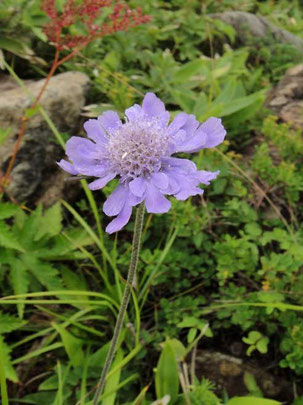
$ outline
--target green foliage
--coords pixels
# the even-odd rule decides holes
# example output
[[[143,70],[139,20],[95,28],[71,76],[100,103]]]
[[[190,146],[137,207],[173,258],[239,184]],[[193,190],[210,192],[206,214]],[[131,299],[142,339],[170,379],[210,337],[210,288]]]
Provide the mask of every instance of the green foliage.
[[[254,375],[246,371],[244,374],[244,378],[243,378],[245,386],[246,386],[248,390],[250,395],[256,397],[263,397],[263,394],[257,383],[256,379],[255,379]]]
[[[234,397],[230,401],[229,400],[227,405],[278,405],[282,403],[273,400],[261,398],[251,397]]]
[[[170,394],[172,404],[233,405],[273,405],[279,402],[262,398],[262,393],[253,377],[246,373],[244,381],[251,397],[221,398],[221,389],[199,375],[188,383],[186,373],[194,345],[208,349],[208,345],[228,355],[233,342],[245,342],[253,362],[280,364],[274,371],[291,380],[303,374],[302,342],[303,338],[303,278],[302,227],[303,143],[301,131],[280,122],[262,108],[267,91],[300,56],[292,47],[278,43],[271,36],[262,41],[252,38],[245,48],[235,49],[235,31],[231,26],[211,19],[207,14],[234,9],[262,13],[275,23],[300,35],[303,27],[302,8],[298,0],[290,1],[174,0],[130,0],[130,6],[140,5],[154,19],[147,25],[98,40],[86,47],[79,58],[71,60],[60,69],[85,71],[91,77],[92,87],[84,115],[94,117],[107,109],[117,109],[122,116],[124,109],[141,100],[146,91],[156,92],[166,103],[173,116],[183,109],[203,120],[211,116],[221,116],[228,131],[228,139],[219,149],[203,151],[190,158],[204,170],[221,170],[220,176],[204,193],[185,202],[172,201],[172,208],[168,214],[148,217],[136,286],[112,374],[108,378],[102,404],[152,404],[155,394],[159,404],[166,403]],[[1,385],[8,379],[9,396],[38,405],[85,404],[89,401],[105,359],[130,257],[132,223],[115,238],[102,234],[107,218],[102,216],[101,205],[116,185],[112,182],[100,193],[92,194],[83,183],[88,202],[82,199],[72,206],[64,202],[65,216],[59,203],[44,211],[40,206],[30,213],[8,202],[0,202],[0,269],[1,295],[13,297],[1,301],[0,334],[2,374]],[[0,46],[6,59],[15,64],[24,77],[44,78],[48,67],[37,68],[37,54],[50,62],[53,54],[45,43],[41,28],[45,20],[38,0],[3,0],[0,5]],[[9,131],[0,131],[0,145],[10,135]],[[33,117],[37,110],[26,110],[27,118]],[[160,357],[157,350],[163,341]],[[180,369],[184,380],[180,383]]]
[[[253,331],[249,332],[248,337],[245,337],[242,339],[244,343],[248,344],[249,346],[247,350],[247,354],[249,357],[254,350],[258,350],[261,354],[267,353],[269,340],[266,336],[263,336],[260,332],[256,331]]]
[[[41,206],[31,213],[31,215],[27,215],[20,209],[16,211],[13,225],[11,229],[5,222],[0,222],[1,231],[0,244],[0,253],[1,261],[4,266],[1,272],[2,280],[9,271],[9,282],[15,294],[25,294],[29,291],[30,285],[42,286],[51,291],[61,290],[64,288],[57,269],[50,262],[55,260],[74,259],[84,257],[76,251],[77,247],[70,242],[66,237],[61,234],[62,226],[61,206],[57,203],[43,213]],[[77,234],[73,229],[72,236],[79,246],[84,246],[92,241],[80,230]],[[13,216],[14,210],[9,204],[3,204],[4,208],[2,218]],[[18,305],[18,314],[22,319],[24,311],[24,303]]]
[[[176,400],[179,390],[179,386],[178,365],[176,356],[171,341],[167,340],[164,344],[157,366],[155,378],[156,392],[157,398],[160,399],[166,395],[170,395],[172,403]]]
[[[38,1],[14,0],[3,0],[0,4],[0,52],[1,50],[7,51],[22,58],[29,60],[32,64],[45,64],[42,58],[37,57],[34,52],[31,45],[32,42],[35,37],[43,41],[46,39],[42,31],[42,26],[46,21],[45,15],[42,11]]]
[[[201,383],[195,385],[192,391],[189,395],[189,399],[190,399],[192,405],[221,405],[221,402],[214,392],[215,387],[213,383],[206,379],[202,379]]]

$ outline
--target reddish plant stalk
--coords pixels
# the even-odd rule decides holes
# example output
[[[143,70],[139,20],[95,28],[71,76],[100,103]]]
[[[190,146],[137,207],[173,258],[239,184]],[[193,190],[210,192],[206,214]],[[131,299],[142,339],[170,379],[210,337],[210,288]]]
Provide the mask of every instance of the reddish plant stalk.
[[[52,65],[44,82],[39,92],[32,103],[29,109],[35,109],[44,93],[50,80],[60,65],[66,62],[82,50],[87,45],[95,39],[108,35],[121,30],[125,31],[130,27],[145,23],[150,20],[150,16],[142,16],[140,9],[132,12],[127,5],[118,1],[115,5],[110,20],[111,24],[104,24],[101,29],[92,22],[97,18],[100,13],[101,8],[112,5],[112,0],[99,0],[99,5],[96,5],[95,0],[84,0],[82,6],[75,6],[75,0],[67,0],[63,13],[60,16],[55,8],[54,0],[44,0],[42,7],[52,21],[45,28],[47,36],[56,48],[54,59]],[[21,118],[22,121],[9,163],[4,175],[0,174],[0,192],[3,192],[9,183],[11,174],[29,118],[24,114]],[[81,36],[75,37],[63,37],[62,32],[63,28],[69,27],[75,23],[78,18],[88,27],[88,35],[85,37]],[[59,59],[60,53],[63,49],[72,49],[69,54]],[[124,12],[124,14],[119,13]]]
[[[10,177],[16,158],[18,152],[20,147],[21,141],[26,129],[27,123],[29,119],[25,114],[21,118],[22,123],[19,130],[18,134],[17,139],[14,145],[12,155],[10,159],[9,163],[3,178],[1,182],[1,189],[4,189],[9,182]],[[56,49],[54,60],[51,68],[38,94],[33,102],[30,107],[30,109],[34,109],[38,104],[51,78],[54,74],[58,66],[59,51]]]

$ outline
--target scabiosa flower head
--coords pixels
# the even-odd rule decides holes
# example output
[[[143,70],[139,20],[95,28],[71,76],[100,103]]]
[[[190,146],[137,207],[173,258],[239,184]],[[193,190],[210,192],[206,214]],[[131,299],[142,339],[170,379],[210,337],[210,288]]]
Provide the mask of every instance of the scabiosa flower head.
[[[62,160],[58,163],[61,168],[73,175],[79,175],[92,176],[98,178],[89,184],[91,191],[103,188],[109,181],[117,176],[121,179],[117,187],[104,203],[103,210],[107,216],[117,216],[109,224],[106,229],[109,234],[118,231],[128,223],[132,212],[132,207],[144,201],[148,213],[164,213],[170,210],[171,203],[164,195],[171,195],[180,200],[185,200],[190,196],[204,193],[199,184],[208,185],[210,181],[216,178],[219,172],[200,171],[192,161],[172,156],[179,152],[193,153],[202,149],[215,147],[223,141],[226,133],[220,119],[212,117],[202,124],[197,121],[194,115],[179,113],[169,125],[169,114],[166,110],[163,102],[153,93],[147,93],[141,106],[136,104],[125,111],[125,122],[122,123],[117,113],[112,111],[105,112],[96,119],[89,119],[84,125],[88,138],[73,137],[66,143],[66,154],[70,161]]]

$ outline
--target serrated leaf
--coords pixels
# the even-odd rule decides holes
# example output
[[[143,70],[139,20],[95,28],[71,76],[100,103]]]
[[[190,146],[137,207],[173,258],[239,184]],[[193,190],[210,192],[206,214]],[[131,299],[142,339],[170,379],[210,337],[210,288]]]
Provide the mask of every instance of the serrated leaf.
[[[1,313],[0,311],[0,334],[3,334],[11,332],[18,329],[23,326],[28,322],[24,321],[23,321],[14,316],[7,314]]]
[[[14,292],[17,296],[19,294],[23,294],[27,293],[28,289],[29,281],[29,277],[26,270],[26,267],[22,261],[18,258],[11,258],[10,261],[11,268],[10,273],[10,279]],[[17,303],[18,315],[22,320],[24,311],[25,304],[21,303]]]
[[[54,323],[52,323],[52,325],[57,331],[60,335],[65,349],[68,356],[71,362],[74,367],[80,366],[82,363],[84,358],[84,354],[82,350],[83,342],[83,341],[75,337],[65,329],[65,328],[58,324]]]
[[[14,226],[13,228],[15,232],[17,231],[19,233],[17,229],[15,228],[22,229],[23,229],[24,224],[26,220],[26,213],[22,210],[18,210],[15,215],[15,219]]]
[[[35,242],[36,241],[42,238],[43,236],[47,235],[50,237],[52,237],[59,234],[62,228],[62,223],[61,225],[62,219],[61,206],[59,202],[50,207],[48,210],[47,209],[40,219],[39,228],[34,238]]]
[[[8,248],[17,250],[24,253],[24,249],[16,238],[12,231],[7,225],[2,222],[0,222],[0,246],[2,246]]]
[[[17,206],[13,204],[6,202],[8,203],[0,203],[0,220],[12,217],[20,208]]]
[[[25,215],[22,219],[23,222],[21,226],[18,231],[18,238],[26,250],[34,249],[36,246],[34,239],[36,235],[39,230],[40,226],[42,211],[42,207],[43,206],[39,205],[34,212],[29,215]]]
[[[3,337],[1,335],[0,337],[0,362],[5,365],[4,366],[5,375],[6,379],[7,379],[15,383],[19,382],[18,381],[18,377],[12,365],[10,355],[10,351],[11,351],[9,347],[4,341]]]
[[[65,287],[69,290],[76,291],[88,291],[88,287],[85,281],[84,277],[80,277],[74,272],[65,267],[60,272],[62,276]],[[75,304],[73,305],[80,308],[87,307],[87,305],[79,304]],[[76,299],[83,300],[83,296],[77,296],[77,295],[73,297]],[[66,296],[67,300],[71,296]],[[63,300],[66,297],[62,296]],[[86,298],[89,300],[89,297]]]
[[[82,276],[81,278],[74,272],[65,267],[61,271],[64,283],[67,289],[75,291],[77,290],[82,291],[88,291],[88,287],[84,278]]]
[[[76,250],[82,246],[93,245],[94,241],[83,229],[77,228],[68,231],[63,235],[59,235],[54,237],[52,241],[53,243],[52,248],[39,249],[39,257],[46,259],[53,260],[60,259],[63,255],[66,259],[66,255],[71,258],[75,258],[76,251],[77,254],[81,253],[80,257],[86,257],[79,251]]]
[[[62,284],[60,279],[58,276],[58,271],[51,264],[43,262],[36,258],[31,256],[30,254],[25,254],[27,255],[23,255],[24,264],[25,263],[27,268],[37,279],[41,284],[49,290],[52,291],[62,290]]]

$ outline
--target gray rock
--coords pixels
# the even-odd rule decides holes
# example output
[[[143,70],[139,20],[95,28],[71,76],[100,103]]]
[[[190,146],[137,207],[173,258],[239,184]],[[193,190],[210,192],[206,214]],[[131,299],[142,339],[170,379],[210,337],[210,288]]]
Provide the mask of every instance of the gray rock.
[[[265,397],[276,398],[280,400],[287,400],[292,397],[292,384],[285,379],[276,375],[275,371],[277,364],[268,365],[265,361],[263,366],[248,360],[244,361],[240,358],[214,351],[202,350],[198,350],[196,360],[196,374],[198,378],[204,377],[213,381],[221,393],[224,388],[230,397],[237,396],[248,395],[248,389],[244,382],[246,373],[253,376]]]
[[[57,178],[58,172],[56,161],[63,154],[61,148],[55,141],[55,137],[41,115],[38,113],[30,118],[26,128],[11,176],[11,182],[7,191],[18,201],[30,201],[40,199],[44,200],[43,195],[48,191],[46,185],[49,187],[51,177]],[[55,76],[51,79],[40,102],[59,131],[72,135],[78,130],[81,110],[85,103],[85,97],[88,89],[89,79],[85,74],[78,72],[66,72]],[[2,79],[0,83],[0,128],[5,129],[10,128],[10,135],[0,147],[0,163],[2,171],[5,171],[12,153],[21,122],[21,118],[25,110],[31,106],[31,98],[19,87],[9,85]],[[44,80],[26,83],[29,92],[35,96],[39,92]],[[60,181],[59,187],[64,188],[64,184]]]
[[[298,51],[303,51],[303,39],[300,38],[287,31],[276,26],[270,22],[264,17],[255,15],[247,12],[237,11],[226,11],[228,12],[210,14],[211,18],[222,20],[224,22],[233,26],[237,34],[237,38],[241,44],[245,44],[251,37],[260,38],[264,38],[270,35],[279,43],[284,43],[293,45]]]
[[[285,75],[274,89],[269,93],[266,105],[271,109],[284,121],[290,123],[299,128],[303,128],[303,63],[302,65],[298,65],[288,70]]]

